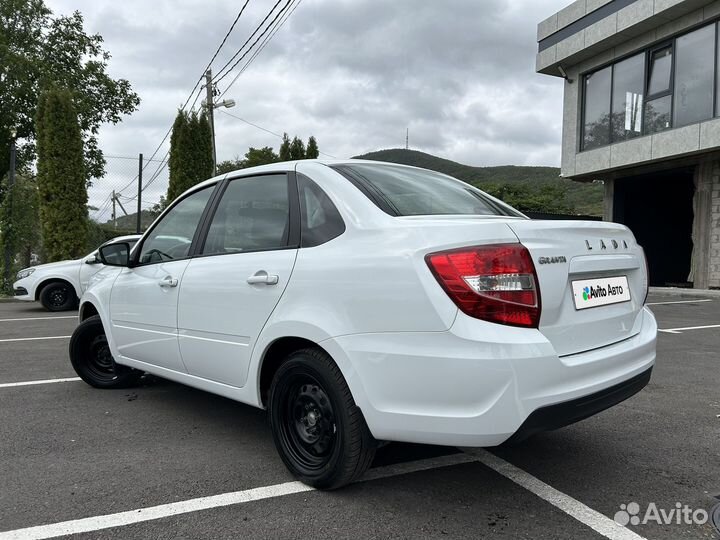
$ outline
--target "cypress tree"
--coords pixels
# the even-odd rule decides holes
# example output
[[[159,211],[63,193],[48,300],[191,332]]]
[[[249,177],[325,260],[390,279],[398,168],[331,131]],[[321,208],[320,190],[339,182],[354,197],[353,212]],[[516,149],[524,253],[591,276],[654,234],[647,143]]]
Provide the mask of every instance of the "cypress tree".
[[[85,253],[87,238],[87,205],[88,199],[85,172],[83,142],[76,109],[70,91],[62,89],[49,89],[40,94],[36,116],[37,150],[37,175],[39,214],[44,251],[49,261],[76,258]]]
[[[290,151],[291,143],[288,134],[284,132],[283,137],[283,141],[280,147],[279,152],[279,157],[280,161],[291,161],[291,149]]]
[[[186,176],[187,169],[184,163],[187,158],[185,154],[186,148],[185,141],[189,127],[189,119],[187,113],[183,111],[178,111],[172,129],[170,141],[170,152],[168,161],[169,173],[169,185],[166,200],[166,204],[168,204],[184,191],[185,187],[188,183]]]
[[[210,124],[207,114],[204,112],[198,117],[197,142],[198,159],[197,179],[195,183],[202,181],[214,176],[212,148],[212,136]]]
[[[308,141],[306,151],[306,159],[317,159],[319,156],[319,149],[317,143],[317,141],[314,136],[311,136]]]
[[[300,160],[305,159],[305,150],[304,143],[298,137],[294,137],[290,146],[290,160]]]

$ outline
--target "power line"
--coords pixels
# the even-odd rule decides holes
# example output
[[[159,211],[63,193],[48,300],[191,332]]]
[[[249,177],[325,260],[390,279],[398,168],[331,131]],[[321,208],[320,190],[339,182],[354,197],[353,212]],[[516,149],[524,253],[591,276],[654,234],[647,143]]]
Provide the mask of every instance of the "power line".
[[[283,0],[278,0],[265,17],[239,49],[236,52],[217,73],[213,82],[218,82],[227,75],[232,68],[226,73],[222,74],[223,71],[233,62],[264,24],[274,11],[281,2]]]
[[[268,35],[260,46],[253,55],[238,73],[231,82],[220,95],[221,99],[255,59],[262,51],[269,42],[282,27],[294,12],[303,0],[292,0],[292,2],[296,2],[293,7],[276,26],[274,30]]]

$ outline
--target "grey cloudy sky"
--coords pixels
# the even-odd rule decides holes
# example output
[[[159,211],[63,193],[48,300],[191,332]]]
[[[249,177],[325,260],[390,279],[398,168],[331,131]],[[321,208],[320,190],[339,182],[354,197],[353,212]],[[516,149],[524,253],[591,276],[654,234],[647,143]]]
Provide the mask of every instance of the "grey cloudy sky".
[[[534,73],[536,23],[569,3],[565,0],[303,0],[287,23],[226,94],[238,103],[229,112],[276,132],[318,137],[321,150],[336,157],[347,157],[378,149],[404,146],[405,128],[410,128],[410,147],[472,165],[519,164],[559,165],[562,81]],[[112,56],[110,74],[129,79],[143,101],[138,111],[118,125],[104,127],[101,133],[102,149],[110,155],[150,155],[172,123],[178,106],[182,104],[243,3],[239,1],[175,0],[126,0],[122,2],[69,0],[45,0],[54,13],[65,14],[77,9],[85,15],[87,31],[101,33]],[[279,146],[278,138],[219,112],[216,121],[219,161],[243,154],[249,146]],[[270,0],[252,0],[213,67],[218,70],[247,38],[275,2]],[[232,77],[227,77],[218,86],[224,91]]]

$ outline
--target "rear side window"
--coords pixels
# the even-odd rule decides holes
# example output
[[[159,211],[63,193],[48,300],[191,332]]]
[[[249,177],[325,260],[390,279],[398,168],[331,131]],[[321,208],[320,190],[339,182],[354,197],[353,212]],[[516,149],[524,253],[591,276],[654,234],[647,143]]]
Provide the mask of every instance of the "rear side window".
[[[384,211],[395,216],[432,215],[491,215],[523,217],[521,213],[506,205],[495,201],[476,188],[451,177],[436,172],[393,165],[374,164],[333,165],[334,169],[344,175]]]
[[[202,253],[208,255],[277,249],[287,247],[289,231],[289,201],[287,176],[283,174],[261,176],[232,180],[225,191],[213,217]]]
[[[301,214],[301,247],[313,247],[325,243],[342,234],[345,230],[345,224],[337,209],[325,192],[315,183],[305,176],[301,174],[297,176]]]

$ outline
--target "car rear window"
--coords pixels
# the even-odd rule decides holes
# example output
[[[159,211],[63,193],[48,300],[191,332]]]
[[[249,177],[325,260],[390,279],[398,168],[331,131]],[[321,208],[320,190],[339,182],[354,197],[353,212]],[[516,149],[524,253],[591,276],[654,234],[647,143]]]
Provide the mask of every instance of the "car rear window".
[[[522,214],[505,204],[494,200],[478,189],[452,177],[431,171],[394,165],[374,164],[345,164],[331,166],[346,177],[379,207],[388,214],[396,216],[431,215],[481,215],[523,217]]]

